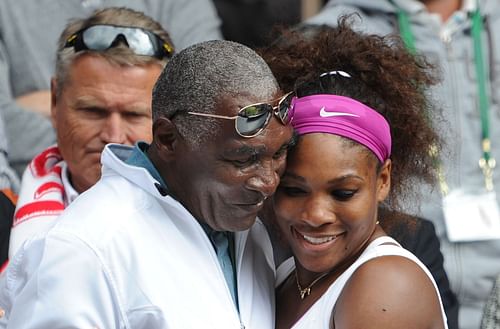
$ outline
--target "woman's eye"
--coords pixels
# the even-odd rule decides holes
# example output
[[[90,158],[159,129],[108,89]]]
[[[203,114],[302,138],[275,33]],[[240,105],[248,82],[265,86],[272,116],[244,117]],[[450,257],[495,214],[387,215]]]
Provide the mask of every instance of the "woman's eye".
[[[332,192],[332,196],[336,199],[342,201],[346,201],[353,197],[357,191],[355,190],[336,190]]]
[[[286,156],[287,154],[288,148],[286,147],[284,148],[282,148],[273,155],[273,159],[279,159]]]

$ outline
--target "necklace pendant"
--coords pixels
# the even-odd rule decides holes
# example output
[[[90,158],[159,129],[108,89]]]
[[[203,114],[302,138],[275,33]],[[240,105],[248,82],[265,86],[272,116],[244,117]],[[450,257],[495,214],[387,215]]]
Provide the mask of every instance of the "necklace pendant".
[[[302,289],[300,291],[300,297],[302,300],[306,297],[310,295],[311,290],[310,287],[306,287],[308,288]]]

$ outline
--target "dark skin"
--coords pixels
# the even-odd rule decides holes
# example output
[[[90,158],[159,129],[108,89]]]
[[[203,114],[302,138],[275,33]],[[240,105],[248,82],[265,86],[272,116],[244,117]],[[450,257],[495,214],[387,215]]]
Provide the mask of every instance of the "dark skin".
[[[189,210],[198,221],[208,224],[213,229],[219,231],[242,231],[251,227],[263,205],[263,201],[276,190],[280,176],[284,169],[287,151],[292,140],[292,130],[290,126],[284,126],[274,116],[262,133],[252,138],[242,138],[236,133],[233,120],[220,120],[220,127],[213,137],[208,139],[202,147],[192,146],[180,135],[173,122],[166,118],[160,118],[155,121],[153,127],[153,141],[148,151],[149,156],[168,186],[170,193]],[[240,108],[248,104],[264,101],[252,95],[222,99],[215,113],[219,115],[234,116]]]
[[[310,295],[301,300],[297,287],[295,273],[291,274],[277,290],[277,328],[291,328],[327,290],[332,283],[351,265],[355,262],[368,244],[377,238],[386,234],[376,222],[378,215],[378,204],[383,201],[389,192],[391,163],[390,159],[377,171],[377,160],[372,156],[367,156],[367,150],[363,147],[345,143],[337,136],[325,134],[309,134],[301,137],[297,146],[290,154],[287,168],[275,198],[278,223],[294,253],[298,279],[303,289],[324,273],[329,273],[312,286]],[[437,295],[431,281],[418,265],[405,258],[396,256],[386,256],[371,260],[364,264],[352,275],[336,303],[332,313],[330,328],[431,328],[440,329],[444,327]]]

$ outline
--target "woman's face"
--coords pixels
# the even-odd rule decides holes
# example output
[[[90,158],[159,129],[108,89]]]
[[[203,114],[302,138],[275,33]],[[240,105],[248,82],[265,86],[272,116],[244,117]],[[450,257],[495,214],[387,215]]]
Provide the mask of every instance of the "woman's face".
[[[308,271],[319,273],[328,271],[338,266],[349,265],[356,259],[359,252],[371,238],[376,226],[378,203],[387,196],[390,186],[390,159],[377,174],[377,159],[363,146],[346,141],[344,138],[329,134],[314,133],[301,136],[298,144],[289,154],[286,171],[275,195],[275,209],[278,223],[300,265]]]

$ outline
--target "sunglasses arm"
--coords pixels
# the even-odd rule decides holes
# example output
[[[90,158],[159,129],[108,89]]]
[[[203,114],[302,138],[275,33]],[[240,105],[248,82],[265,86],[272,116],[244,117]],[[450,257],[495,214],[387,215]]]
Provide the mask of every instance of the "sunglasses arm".
[[[217,118],[221,119],[234,120],[239,117],[237,116],[239,115],[233,116],[225,116],[213,114],[204,113],[194,112],[189,111],[187,113],[192,115],[206,117]]]

